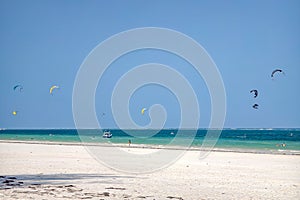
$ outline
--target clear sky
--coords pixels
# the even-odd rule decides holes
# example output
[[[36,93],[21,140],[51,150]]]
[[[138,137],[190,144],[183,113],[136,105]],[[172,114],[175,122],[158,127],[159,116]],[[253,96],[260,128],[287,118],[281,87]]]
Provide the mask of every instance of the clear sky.
[[[204,47],[218,67],[224,82],[227,98],[227,111],[225,127],[238,128],[261,128],[300,127],[300,1],[282,1],[276,0],[252,1],[178,1],[174,0],[156,1],[112,1],[54,0],[32,1],[0,0],[0,128],[74,128],[72,109],[72,91],[77,71],[85,58],[93,48],[110,36],[129,29],[143,27],[160,27],[172,29],[188,35]],[[110,108],[110,97],[112,88],[123,73],[140,64],[152,62],[166,64],[184,74],[194,88],[198,98],[201,110],[200,127],[207,127],[210,119],[210,99],[208,91],[201,77],[196,76],[191,66],[183,60],[166,52],[155,50],[144,50],[130,53],[114,62],[98,85],[96,97],[96,107],[98,119],[103,127],[115,127]],[[141,109],[156,103],[164,105],[168,115],[166,127],[177,127],[180,120],[180,114],[177,101],[169,91],[157,86],[147,86],[134,93],[130,101],[130,113],[137,124],[144,125],[150,122],[148,116],[140,114]],[[285,70],[286,76],[278,74],[273,82],[270,77],[272,70],[278,68]],[[61,89],[54,91],[53,95],[49,95],[49,88],[53,85],[59,85]],[[259,89],[259,95],[256,99],[248,92],[252,89]],[[24,85],[22,92],[14,91],[13,87],[18,84]],[[251,108],[255,102],[260,105],[258,111]],[[14,110],[18,111],[17,115],[11,115]]]

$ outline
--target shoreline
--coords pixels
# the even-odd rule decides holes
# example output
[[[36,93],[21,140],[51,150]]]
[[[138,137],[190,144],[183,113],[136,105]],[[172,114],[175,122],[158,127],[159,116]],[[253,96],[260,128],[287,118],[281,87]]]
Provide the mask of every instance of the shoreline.
[[[250,149],[244,148],[246,149],[236,148],[218,148],[208,149],[199,147],[195,147],[185,148],[178,146],[164,146],[160,145],[138,144],[131,144],[129,147],[127,144],[117,143],[112,144],[108,143],[93,143],[73,142],[69,142],[47,141],[37,141],[15,140],[0,140],[0,143],[26,144],[33,144],[48,145],[52,145],[79,146],[88,146],[111,147],[128,148],[141,149],[153,149],[160,150],[158,149],[175,150],[198,151],[224,152],[233,153],[240,153],[259,154],[282,155],[291,155],[300,156],[300,151],[296,150],[286,150],[280,149],[276,150],[266,149]]]
[[[191,128],[180,128],[180,130],[300,130],[300,127],[272,127],[266,128],[268,127],[260,128],[247,128],[239,127],[235,128],[225,127],[223,128],[197,128],[199,129]],[[102,129],[96,128],[0,128],[0,130],[120,130],[117,128],[100,128]],[[164,128],[162,129],[151,129],[154,130],[178,130],[178,128]],[[143,128],[139,129],[135,128],[128,128],[123,130],[146,130]]]

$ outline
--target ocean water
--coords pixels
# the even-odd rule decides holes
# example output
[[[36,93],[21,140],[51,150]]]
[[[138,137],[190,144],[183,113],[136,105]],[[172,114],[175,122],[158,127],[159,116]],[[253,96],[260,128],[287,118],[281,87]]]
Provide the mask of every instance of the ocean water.
[[[80,131],[80,137],[76,129],[43,129],[41,130],[0,130],[0,140],[10,140],[33,141],[68,142],[80,143],[81,141],[93,143],[103,143],[124,144],[128,144],[128,140],[131,140],[132,144],[157,145],[161,146],[169,144],[176,136],[178,130],[174,129],[168,129],[159,131],[156,135],[148,138],[138,137],[133,137],[121,130],[113,129],[115,130],[110,130],[113,135],[113,137],[109,139],[102,138],[103,131],[90,129]],[[270,150],[293,150],[300,151],[300,129],[223,129],[221,134],[214,148],[231,149],[247,149]],[[204,139],[207,133],[207,129],[199,129],[190,147],[201,147]],[[183,136],[180,137],[179,141],[183,141],[182,145],[184,145],[184,141],[192,135],[193,130],[182,130]],[[146,134],[148,130],[127,130],[127,132],[137,135],[141,135]],[[180,142],[175,144],[181,146]]]

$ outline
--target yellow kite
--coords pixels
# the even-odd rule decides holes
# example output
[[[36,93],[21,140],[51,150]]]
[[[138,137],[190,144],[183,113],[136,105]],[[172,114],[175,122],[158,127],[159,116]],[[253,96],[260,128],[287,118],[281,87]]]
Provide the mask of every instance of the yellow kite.
[[[142,116],[147,109],[145,108],[144,107],[141,111]]]
[[[50,92],[51,95],[53,91],[53,90],[57,88],[58,88],[60,87],[55,85],[51,87],[49,92]]]

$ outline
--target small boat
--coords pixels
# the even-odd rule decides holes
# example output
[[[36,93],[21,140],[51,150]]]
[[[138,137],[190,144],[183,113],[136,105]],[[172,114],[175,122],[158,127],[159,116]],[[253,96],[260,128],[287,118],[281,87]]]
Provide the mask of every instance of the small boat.
[[[106,138],[111,138],[112,136],[111,132],[109,131],[104,131],[103,136],[101,137]]]

